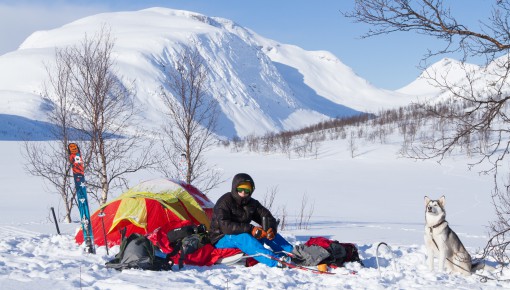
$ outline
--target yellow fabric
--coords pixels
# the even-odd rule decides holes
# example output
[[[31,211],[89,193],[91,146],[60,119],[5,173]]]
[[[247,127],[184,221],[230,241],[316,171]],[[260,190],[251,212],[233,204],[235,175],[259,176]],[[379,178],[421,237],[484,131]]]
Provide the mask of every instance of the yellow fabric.
[[[187,211],[198,221],[202,224],[204,224],[209,230],[210,223],[209,219],[202,208],[193,197],[193,196],[186,191],[182,189],[178,190],[177,189],[174,193],[177,197],[183,204],[186,208]]]
[[[115,201],[121,200],[121,204],[120,204],[108,233],[118,225],[122,220],[128,220],[137,226],[145,229],[147,226],[147,213],[146,204],[144,199],[148,198],[156,200],[167,209],[176,215],[180,220],[189,220],[188,212],[199,222],[203,224],[208,228],[210,227],[210,221],[202,208],[190,193],[179,187],[178,189],[166,192],[160,192],[156,193],[145,191],[138,191],[135,189],[130,189],[115,199],[102,206],[103,208]]]
[[[108,233],[117,226],[117,224],[124,220],[128,220],[132,223],[137,226],[145,229],[147,225],[147,213],[146,204],[144,198],[126,198],[122,199],[112,223]]]
[[[180,198],[177,195],[175,191],[162,194],[163,193],[139,192],[133,191],[129,191],[120,196],[123,198],[129,197],[129,196],[133,197],[148,198],[153,199],[159,201],[162,205],[173,213],[182,220],[189,218],[185,211],[179,203]],[[185,193],[190,195],[187,192]]]
[[[165,202],[170,204],[178,201],[178,197],[172,192],[159,193],[155,193],[143,191],[138,191],[128,190],[128,191],[122,194],[119,198],[133,197],[144,197],[159,200],[165,201]]]
[[[252,190],[252,187],[250,182],[241,182],[241,183],[237,185],[237,188],[247,189]]]

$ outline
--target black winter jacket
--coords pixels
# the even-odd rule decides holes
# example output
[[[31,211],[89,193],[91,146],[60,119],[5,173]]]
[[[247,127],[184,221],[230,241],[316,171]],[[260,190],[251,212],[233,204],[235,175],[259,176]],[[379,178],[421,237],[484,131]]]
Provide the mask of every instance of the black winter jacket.
[[[231,192],[228,192],[219,198],[215,205],[210,229],[209,233],[212,244],[214,244],[226,234],[232,234],[251,233],[253,227],[250,223],[253,221],[261,226],[263,217],[267,217],[269,221],[269,225],[276,234],[277,224],[276,220],[268,210],[256,200],[250,196],[243,198],[237,193],[236,188],[242,182],[250,182],[254,191],[255,187],[253,180],[248,174],[240,173],[233,178]]]

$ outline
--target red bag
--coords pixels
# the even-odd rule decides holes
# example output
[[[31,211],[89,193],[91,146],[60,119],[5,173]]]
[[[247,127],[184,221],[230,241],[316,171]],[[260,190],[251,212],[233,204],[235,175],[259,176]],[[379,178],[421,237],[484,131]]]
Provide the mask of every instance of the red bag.
[[[363,267],[363,264],[359,257],[358,249],[355,244],[351,243],[341,243],[335,240],[331,240],[323,237],[311,237],[305,244],[306,246],[310,246],[314,245],[322,247],[326,249],[331,255],[321,263],[325,263],[331,266],[341,267],[347,262],[359,262]]]

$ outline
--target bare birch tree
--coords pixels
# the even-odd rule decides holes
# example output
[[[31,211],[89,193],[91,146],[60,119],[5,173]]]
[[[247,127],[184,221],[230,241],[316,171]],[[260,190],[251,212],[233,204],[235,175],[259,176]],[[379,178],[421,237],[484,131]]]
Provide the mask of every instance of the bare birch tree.
[[[355,158],[357,155],[356,153],[358,148],[356,140],[355,132],[353,131],[351,131],[348,140],[348,146],[351,157],[351,158]]]
[[[71,220],[72,209],[76,205],[75,198],[76,193],[73,189],[72,181],[69,177],[71,174],[67,156],[67,145],[71,137],[72,117],[70,91],[70,68],[69,59],[63,58],[66,53],[66,49],[56,49],[55,56],[56,61],[54,66],[46,66],[46,70],[49,77],[49,87],[46,85],[42,96],[52,105],[51,109],[47,110],[47,118],[50,124],[49,131],[50,135],[54,142],[46,142],[42,143],[25,141],[22,152],[25,160],[25,168],[28,173],[34,176],[42,177],[50,188],[49,190],[55,190],[61,197],[65,209],[64,220],[70,224]]]
[[[86,35],[80,44],[71,47],[63,57],[68,59],[71,66],[71,71],[70,75],[73,101],[77,115],[77,122],[76,126],[86,137],[89,141],[85,156],[85,167],[87,171],[87,183],[93,197],[101,204],[105,204],[109,196],[110,190],[120,187],[127,187],[127,174],[148,168],[155,163],[152,151],[152,143],[149,138],[143,139],[141,131],[136,123],[136,117],[139,112],[135,107],[134,102],[135,93],[133,88],[125,86],[115,67],[115,61],[113,57],[114,41],[111,36],[109,29],[103,26],[100,31],[90,38]]]
[[[162,100],[165,106],[165,112],[170,122],[163,127],[165,135],[163,147],[166,158],[162,164],[161,169],[167,177],[177,177],[179,171],[184,169],[184,181],[190,184],[200,185],[202,191],[207,191],[218,185],[220,178],[219,173],[208,166],[203,153],[212,146],[215,140],[214,133],[216,126],[219,112],[217,102],[211,97],[207,95],[207,85],[208,73],[205,61],[197,49],[187,47],[178,53],[173,63],[167,64],[161,63],[165,67],[166,79],[164,85],[161,89]],[[185,159],[185,165],[180,164],[179,159],[182,155]]]
[[[45,92],[46,98],[54,104],[48,115],[48,119],[54,126],[53,134],[57,142],[43,145],[25,143],[27,169],[31,174],[43,177],[53,185],[62,197],[66,208],[66,220],[69,222],[75,194],[70,185],[70,170],[67,155],[67,145],[69,141],[79,139],[84,159],[89,194],[100,204],[106,203],[111,190],[120,187],[127,187],[127,174],[148,168],[156,163],[152,151],[152,141],[143,138],[135,122],[137,111],[133,103],[134,91],[123,85],[122,79],[118,77],[112,55],[114,43],[109,30],[104,26],[91,39],[86,35],[80,44],[56,50],[55,67],[47,67],[51,86]]]

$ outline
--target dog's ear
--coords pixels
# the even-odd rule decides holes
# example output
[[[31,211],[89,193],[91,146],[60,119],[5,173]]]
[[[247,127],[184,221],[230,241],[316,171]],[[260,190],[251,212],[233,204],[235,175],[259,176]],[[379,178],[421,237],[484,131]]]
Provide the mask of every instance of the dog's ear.
[[[440,206],[444,208],[445,206],[445,197],[444,195],[439,199],[439,204],[442,205]]]
[[[425,202],[425,206],[426,204],[427,206],[430,201],[430,198],[427,196],[424,197]]]

